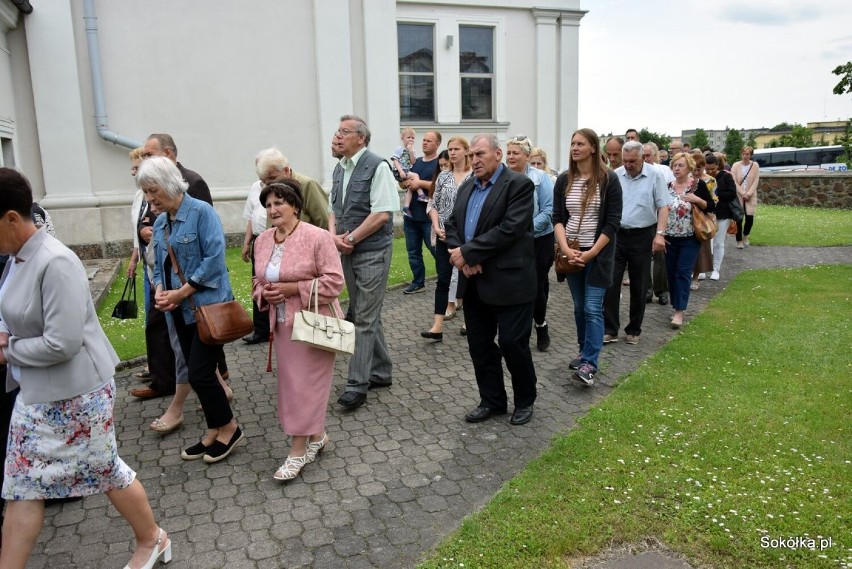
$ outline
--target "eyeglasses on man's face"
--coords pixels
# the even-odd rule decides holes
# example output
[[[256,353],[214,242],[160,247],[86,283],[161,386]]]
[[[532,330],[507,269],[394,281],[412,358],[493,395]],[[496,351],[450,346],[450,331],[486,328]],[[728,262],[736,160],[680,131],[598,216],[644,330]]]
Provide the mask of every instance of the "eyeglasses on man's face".
[[[352,134],[357,134],[357,131],[346,129],[339,129],[334,132],[334,136],[342,138]]]

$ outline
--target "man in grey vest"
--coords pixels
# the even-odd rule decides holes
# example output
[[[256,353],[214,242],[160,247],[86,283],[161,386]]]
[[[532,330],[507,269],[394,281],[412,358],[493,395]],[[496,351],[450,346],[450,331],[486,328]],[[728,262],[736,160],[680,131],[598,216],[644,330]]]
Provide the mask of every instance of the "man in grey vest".
[[[341,257],[345,279],[350,300],[349,313],[354,321],[356,336],[355,351],[350,361],[346,390],[337,402],[346,409],[356,409],[365,403],[368,389],[391,386],[392,380],[392,366],[382,328],[381,313],[391,261],[393,232],[393,212],[399,209],[399,199],[394,178],[387,162],[367,149],[371,136],[366,123],[358,116],[346,115],[340,118],[339,128],[335,133],[336,146],[343,158],[334,171],[329,201],[329,228]]]

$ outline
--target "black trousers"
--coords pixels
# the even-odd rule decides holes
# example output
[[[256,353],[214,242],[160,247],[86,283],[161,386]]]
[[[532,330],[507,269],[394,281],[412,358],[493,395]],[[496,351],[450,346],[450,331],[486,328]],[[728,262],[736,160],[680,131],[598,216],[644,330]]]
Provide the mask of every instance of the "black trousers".
[[[750,215],[746,214],[742,220],[737,224],[736,240],[738,243],[743,241],[744,237],[749,237],[753,225],[754,219],[754,215]]]
[[[269,312],[264,312],[260,310],[255,300],[252,300],[252,312],[254,328],[254,334],[264,338],[268,338],[270,331]],[[255,269],[254,246],[257,236],[252,236],[250,249],[251,271],[252,278],[255,274]],[[227,370],[227,366],[225,364],[225,370]],[[220,372],[222,372],[221,367],[220,368]]]
[[[547,305],[549,296],[549,282],[548,275],[554,261],[555,232],[549,234],[538,237],[534,239],[534,251],[536,262],[536,269],[537,287],[533,313],[534,322],[539,325],[543,324],[546,320]]]
[[[646,290],[652,286],[653,293],[659,297],[669,292],[665,257],[665,252],[652,253],[653,263],[653,270],[650,262],[645,273],[646,285]]]
[[[158,392],[169,395],[174,394],[176,381],[175,356],[169,338],[169,334],[165,314],[154,307],[154,291],[149,295],[151,308],[148,313],[145,331],[146,345],[149,372],[152,374],[150,388]]]
[[[504,383],[502,359],[505,359],[512,383],[515,409],[531,406],[536,398],[536,374],[529,346],[532,323],[533,302],[515,305],[502,306],[485,303],[480,299],[477,289],[477,276],[467,280],[464,309],[469,349],[480,394],[480,406],[498,410],[507,410],[507,394]],[[494,340],[499,331],[499,345]]]
[[[617,336],[620,325],[620,299],[623,275],[626,268],[630,281],[629,321],[624,331],[629,335],[640,335],[646,305],[645,298],[649,285],[646,275],[650,272],[652,246],[656,231],[656,225],[645,228],[635,229],[620,229],[617,235],[614,262],[613,284],[607,289],[604,299],[604,334]]]
[[[434,314],[445,315],[447,307],[453,267],[451,263],[447,245],[445,241],[437,240],[434,254],[437,274],[434,309]]]
[[[196,393],[204,413],[208,428],[213,429],[227,425],[233,418],[233,413],[224,390],[216,377],[217,361],[223,351],[223,346],[205,344],[200,340],[195,323],[187,324],[184,320],[179,307],[171,312],[185,360],[187,364],[189,384]]]

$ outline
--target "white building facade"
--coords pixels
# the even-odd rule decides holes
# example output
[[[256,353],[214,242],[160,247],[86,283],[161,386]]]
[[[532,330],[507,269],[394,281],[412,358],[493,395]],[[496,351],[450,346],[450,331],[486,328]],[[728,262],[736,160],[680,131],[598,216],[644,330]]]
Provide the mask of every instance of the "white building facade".
[[[232,0],[145,0],[41,0],[32,5],[22,0],[0,0],[0,165],[17,167],[29,177],[38,200],[50,211],[59,237],[83,255],[114,255],[126,250],[131,237],[129,206],[136,191],[129,173],[128,147],[159,131],[173,135],[181,163],[205,177],[227,233],[243,233],[242,211],[249,187],[256,178],[253,158],[260,149],[275,145],[286,154],[295,170],[329,185],[334,162],[328,146],[341,114],[362,115],[372,130],[371,150],[388,156],[398,144],[400,126],[413,126],[419,134],[436,129],[445,137],[491,131],[503,139],[523,133],[548,152],[552,167],[566,166],[571,133],[577,128],[577,91],[580,0],[430,2],[419,0],[262,0],[247,2]]]

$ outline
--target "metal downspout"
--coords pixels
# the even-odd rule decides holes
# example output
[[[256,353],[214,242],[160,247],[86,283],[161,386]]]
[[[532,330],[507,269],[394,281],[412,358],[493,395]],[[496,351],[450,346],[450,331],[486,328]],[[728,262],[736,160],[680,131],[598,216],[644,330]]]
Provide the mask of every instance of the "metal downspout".
[[[109,130],[107,123],[107,117],[103,89],[99,48],[97,21],[94,5],[94,0],[84,0],[84,16],[91,75],[96,127],[99,136],[106,141],[132,149],[142,146],[143,142],[129,138]]]

